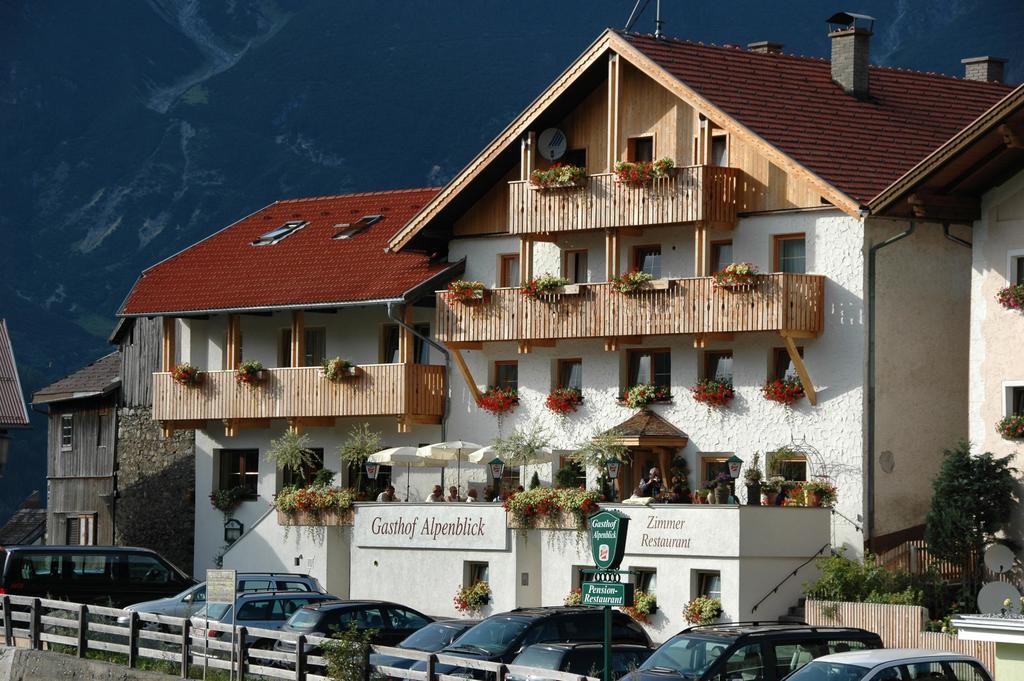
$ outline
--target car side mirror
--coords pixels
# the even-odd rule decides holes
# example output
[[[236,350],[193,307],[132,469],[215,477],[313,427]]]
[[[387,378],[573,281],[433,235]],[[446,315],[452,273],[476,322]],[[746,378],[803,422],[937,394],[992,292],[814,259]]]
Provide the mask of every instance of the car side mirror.
[[[182,602],[187,603],[192,603],[194,599],[194,595],[192,594],[187,594],[182,600]]]

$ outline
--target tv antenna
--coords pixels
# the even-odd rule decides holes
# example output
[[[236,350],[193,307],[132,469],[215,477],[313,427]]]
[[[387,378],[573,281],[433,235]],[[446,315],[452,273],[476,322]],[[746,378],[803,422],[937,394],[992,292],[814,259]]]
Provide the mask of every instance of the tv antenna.
[[[631,30],[636,22],[644,12],[649,4],[651,0],[637,0],[623,30],[627,32]],[[662,38],[662,28],[663,22],[661,18],[661,0],[656,0],[655,32],[654,33],[655,38]]]

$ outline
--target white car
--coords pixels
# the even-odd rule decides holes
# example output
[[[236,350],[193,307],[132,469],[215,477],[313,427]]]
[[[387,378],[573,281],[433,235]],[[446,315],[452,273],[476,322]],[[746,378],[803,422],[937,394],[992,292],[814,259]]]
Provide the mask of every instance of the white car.
[[[785,681],[912,681],[938,679],[945,681],[992,681],[992,677],[979,660],[968,655],[923,649],[876,649],[833,654],[819,657],[800,669],[785,677]]]

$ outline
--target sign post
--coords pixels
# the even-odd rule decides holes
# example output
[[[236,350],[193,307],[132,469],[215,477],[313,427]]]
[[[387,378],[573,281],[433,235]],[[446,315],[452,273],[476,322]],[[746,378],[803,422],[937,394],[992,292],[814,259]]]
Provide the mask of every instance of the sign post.
[[[237,582],[235,570],[212,570],[207,570],[206,577],[207,603],[205,610],[206,614],[204,637],[204,660],[203,677],[204,681],[207,677],[209,653],[209,606],[215,603],[228,604],[234,608],[235,603]],[[234,677],[235,627],[235,617],[233,616],[230,657],[229,679]]]
[[[629,572],[617,570],[624,556],[629,518],[611,511],[602,510],[588,518],[595,569],[583,571],[593,578],[581,584],[581,601],[583,605],[604,607],[604,637],[602,681],[611,681],[611,655],[612,607],[632,606],[634,602],[634,586],[620,581],[621,575]]]

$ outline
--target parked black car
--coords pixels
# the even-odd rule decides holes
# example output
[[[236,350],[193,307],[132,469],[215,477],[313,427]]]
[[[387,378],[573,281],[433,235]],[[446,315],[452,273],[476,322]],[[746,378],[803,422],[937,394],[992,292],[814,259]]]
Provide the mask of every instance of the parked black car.
[[[603,643],[589,642],[585,643],[552,643],[536,644],[529,646],[512,661],[511,665],[516,665],[565,672],[580,675],[600,678],[603,670]],[[617,678],[639,667],[653,652],[653,648],[637,644],[620,644],[612,644],[611,655],[611,666],[612,678]],[[511,673],[506,677],[508,681],[544,681],[544,675],[522,675]]]
[[[525,608],[491,616],[470,629],[439,653],[494,662],[509,663],[528,646],[537,643],[603,641],[603,612],[597,609],[567,606]],[[615,610],[612,614],[612,640],[616,643],[632,643],[650,647],[651,641],[645,630],[625,613]],[[463,675],[483,679],[488,676],[482,672],[439,663],[435,668],[438,673]],[[415,670],[426,669],[425,663],[420,662],[410,667]]]
[[[430,623],[398,643],[395,647],[413,651],[433,653],[445,648],[466,631],[477,624],[480,620],[472,619],[464,620],[443,620]],[[408,669],[417,661],[413,659],[373,653],[370,657],[370,664],[375,665],[380,665],[403,669]]]
[[[863,629],[840,627],[820,627],[795,624],[735,623],[690,627],[664,643],[636,671],[626,675],[619,681],[669,681],[673,679],[684,679],[688,681],[736,680],[778,681],[821,655],[856,650],[883,648],[882,641],[877,634]]]
[[[288,633],[329,637],[336,632],[349,629],[353,624],[358,631],[372,630],[376,632],[372,640],[374,644],[392,646],[431,623],[433,619],[407,607],[389,602],[374,601],[331,600],[311,604],[296,610],[280,630]],[[295,643],[288,641],[277,641],[274,646],[275,651],[295,653]],[[308,645],[308,653],[317,654],[317,646]]]
[[[141,548],[92,546],[33,546],[11,546],[0,549],[0,593],[118,607],[177,594],[196,582],[153,550]]]

